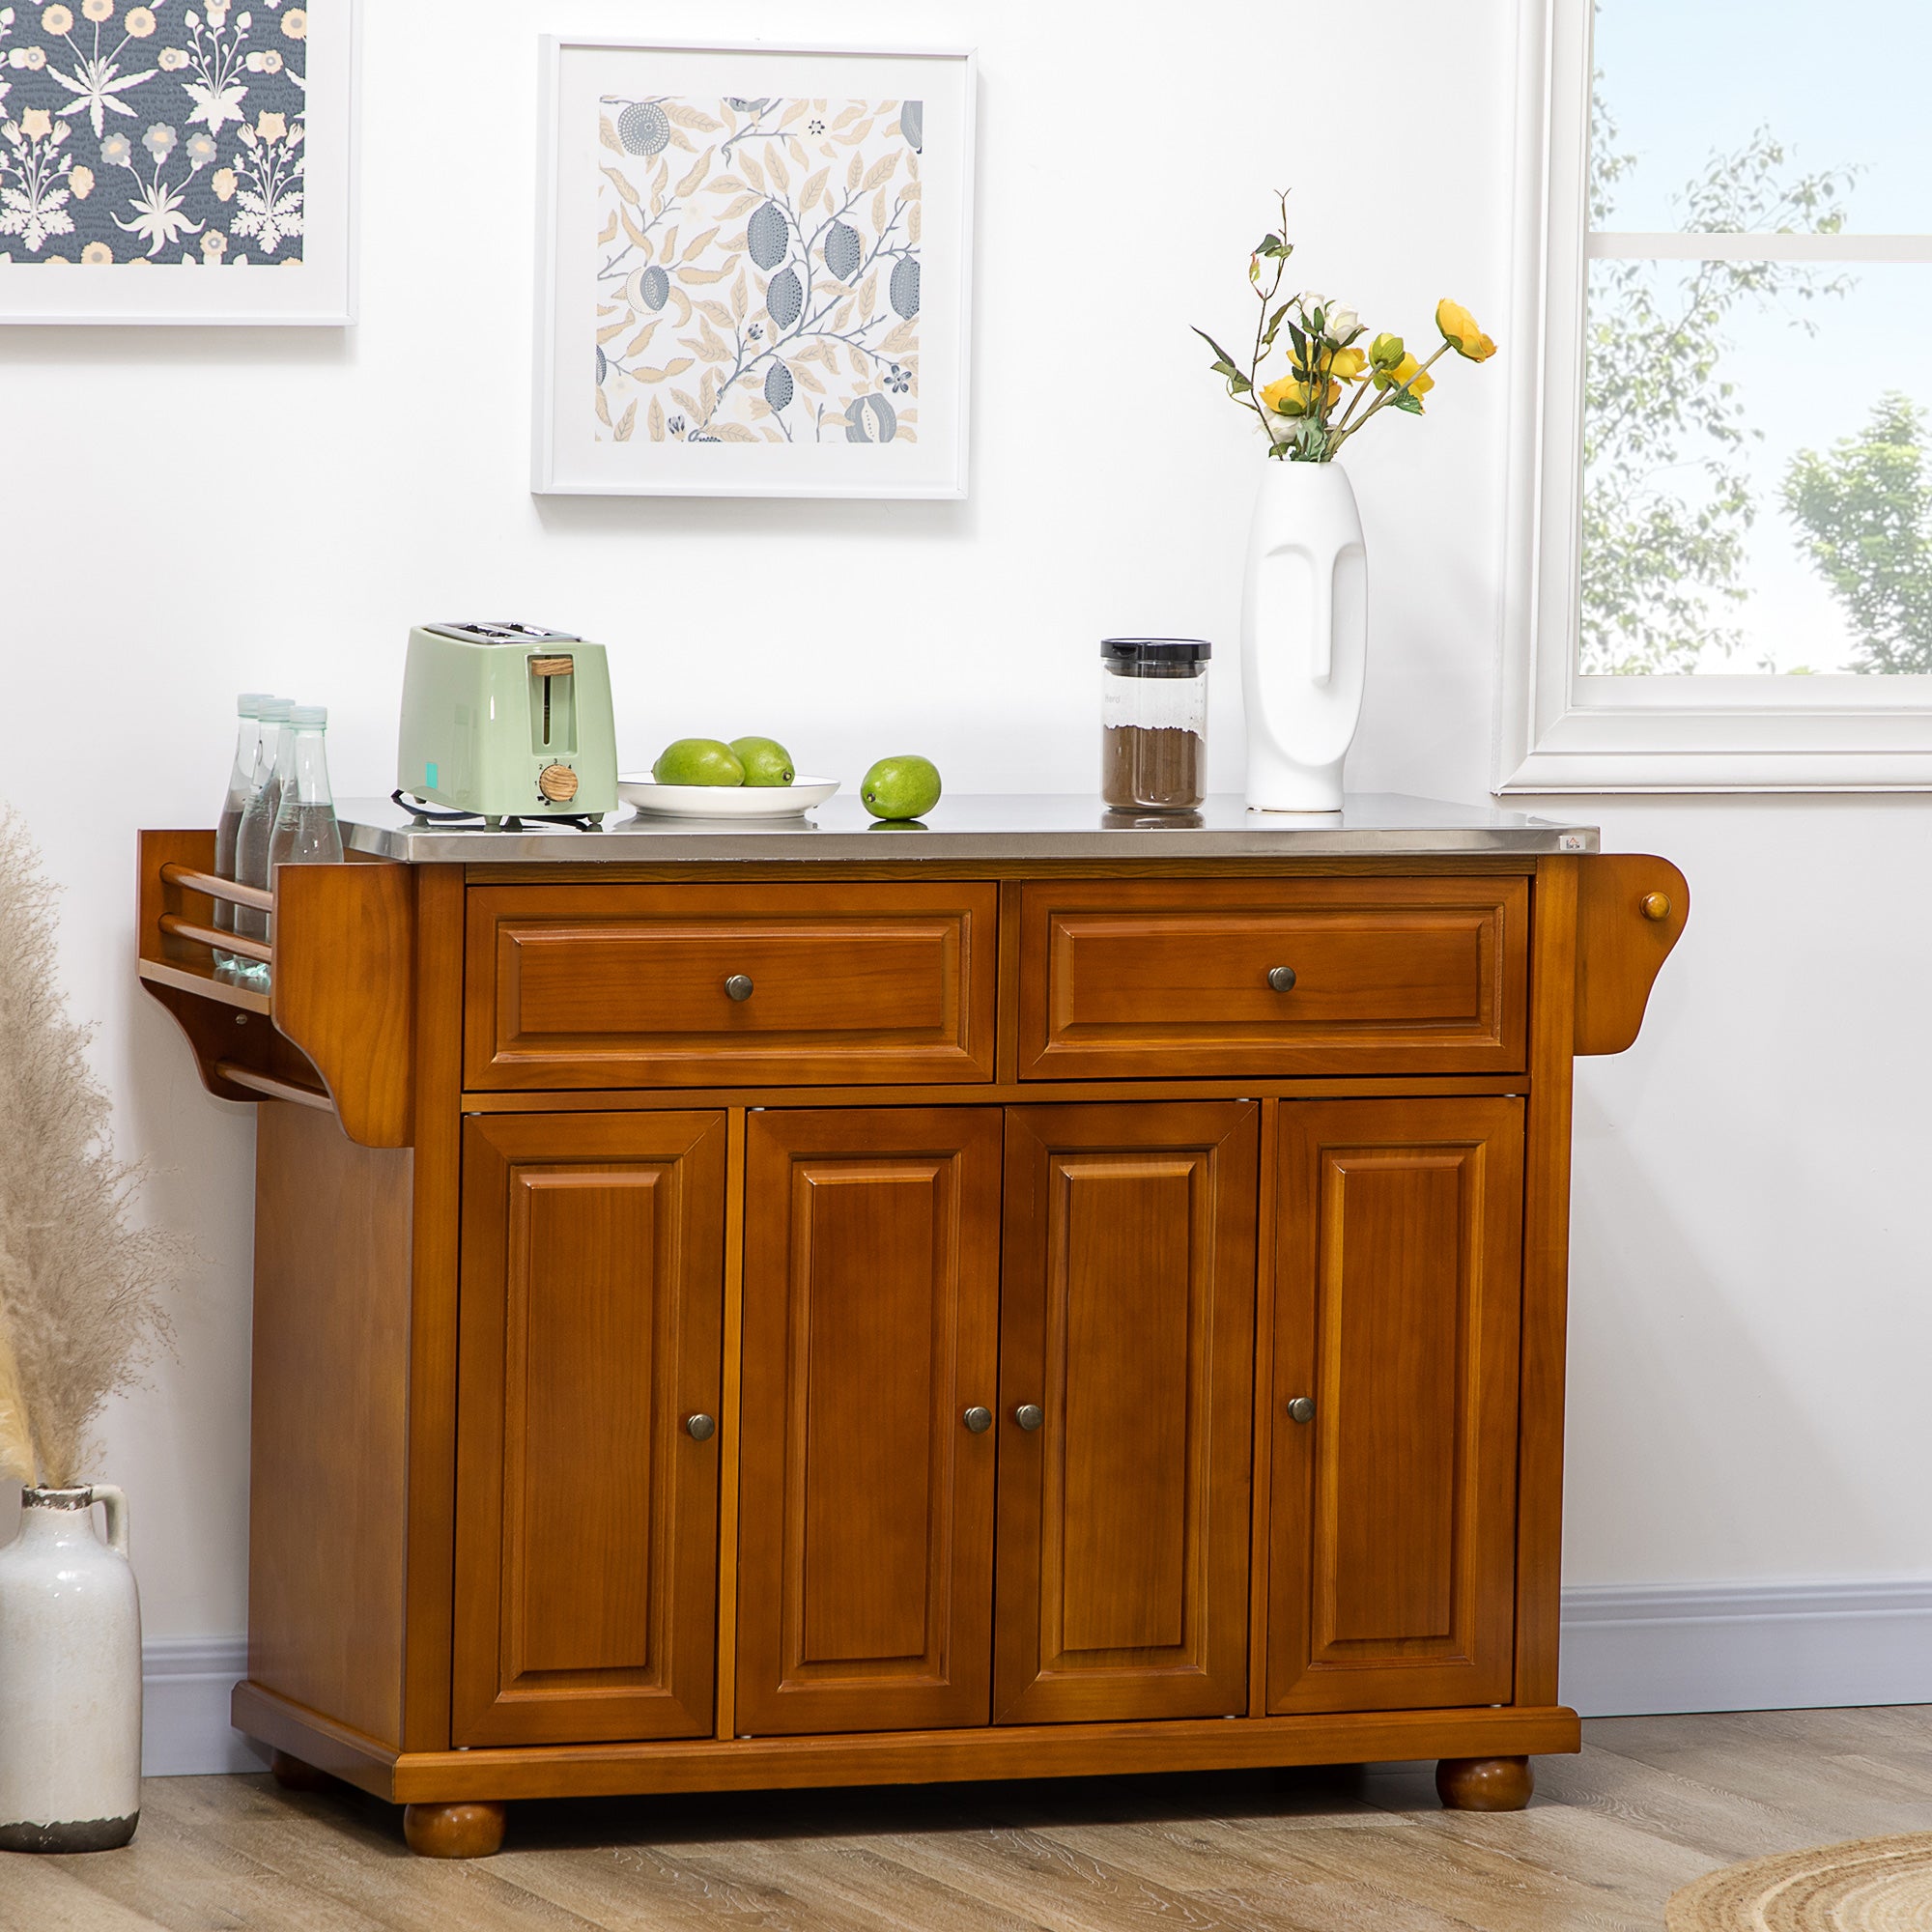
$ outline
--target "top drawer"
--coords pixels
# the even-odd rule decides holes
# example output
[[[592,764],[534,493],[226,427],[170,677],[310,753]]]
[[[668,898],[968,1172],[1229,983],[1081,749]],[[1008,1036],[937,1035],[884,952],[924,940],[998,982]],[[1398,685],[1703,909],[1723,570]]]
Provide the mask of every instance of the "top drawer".
[[[470,1089],[621,1088],[988,1080],[992,1076],[997,889],[988,883],[541,886],[473,888],[468,893],[465,1079]]]
[[[1153,1077],[1510,1072],[1524,1067],[1529,889],[1526,877],[1489,875],[1417,878],[1085,881],[1029,883],[1023,890],[1019,1064],[1022,1078]]]

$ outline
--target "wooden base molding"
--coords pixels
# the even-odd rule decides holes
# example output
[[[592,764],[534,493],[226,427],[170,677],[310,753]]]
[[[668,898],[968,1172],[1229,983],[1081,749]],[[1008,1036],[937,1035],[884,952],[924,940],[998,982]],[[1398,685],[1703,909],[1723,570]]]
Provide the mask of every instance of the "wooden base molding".
[[[233,1694],[233,1722],[249,1736],[325,1767],[345,1781],[391,1802],[424,1804],[527,1799],[957,1781],[1012,1777],[1279,1767],[1445,1757],[1485,1762],[1580,1749],[1577,1714],[1564,1707],[1359,1713],[1304,1717],[1019,1725],[936,1731],[400,1752],[245,1682]]]

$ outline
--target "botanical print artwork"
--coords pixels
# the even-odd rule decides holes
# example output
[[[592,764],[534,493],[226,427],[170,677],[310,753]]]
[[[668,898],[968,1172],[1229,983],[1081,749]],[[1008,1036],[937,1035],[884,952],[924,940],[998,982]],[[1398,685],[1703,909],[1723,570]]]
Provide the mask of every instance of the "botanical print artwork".
[[[238,12],[228,0],[157,0],[131,6],[118,0],[55,0],[55,4],[0,6],[0,262],[237,265],[302,260],[308,9],[284,0],[254,0]]]
[[[923,101],[606,96],[601,102],[596,287],[596,440],[680,442],[914,443],[918,437],[921,198],[924,114]]]

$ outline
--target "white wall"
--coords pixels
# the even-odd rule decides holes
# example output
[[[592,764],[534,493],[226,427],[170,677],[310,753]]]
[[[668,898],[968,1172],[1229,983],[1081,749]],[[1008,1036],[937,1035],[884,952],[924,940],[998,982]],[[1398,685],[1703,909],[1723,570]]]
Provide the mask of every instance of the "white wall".
[[[1384,68],[1342,53],[1300,88],[1289,51],[1309,12],[1241,0],[1192,11],[1125,0],[942,0],[917,10],[921,36],[980,46],[982,71],[973,497],[963,505],[532,500],[526,487],[535,34],[545,28],[691,37],[722,26],[716,6],[499,0],[450,10],[365,0],[361,326],[346,334],[0,332],[1,794],[24,810],[65,883],[69,987],[117,1097],[123,1149],[154,1162],[153,1210],[194,1233],[207,1264],[181,1311],[181,1357],[113,1417],[103,1472],[128,1487],[151,1634],[228,1636],[243,1624],[251,1114],[203,1095],[180,1039],[131,976],[134,828],[209,823],[225,775],[235,690],[270,686],[328,703],[338,792],[386,792],[405,629],[425,616],[506,613],[563,624],[612,645],[622,752],[639,764],[679,732],[772,730],[813,767],[855,777],[881,751],[928,751],[953,789],[1087,789],[1096,778],[1094,640],[1115,629],[1170,629],[1215,639],[1214,782],[1238,787],[1237,568],[1260,448],[1204,368],[1188,322],[1237,334],[1247,315],[1243,267],[1276,184],[1293,184],[1297,276],[1420,338],[1438,295],[1453,294],[1499,331],[1509,290],[1512,0],[1381,0],[1373,15]],[[1578,803],[1615,847],[1665,852],[1690,876],[1696,911],[1633,1054],[1582,1069],[1578,1100],[1568,1571],[1579,1584],[1903,1577],[1932,1575],[1928,1128],[1915,1090],[1932,1059],[1932,1003],[1923,996],[1932,816],[1920,801]],[[1373,672],[1351,785],[1479,799],[1489,777],[1507,384],[1503,364],[1446,366],[1425,423],[1393,418],[1350,451],[1373,556]],[[746,36],[893,40],[913,24],[884,0],[749,1],[727,22]]]

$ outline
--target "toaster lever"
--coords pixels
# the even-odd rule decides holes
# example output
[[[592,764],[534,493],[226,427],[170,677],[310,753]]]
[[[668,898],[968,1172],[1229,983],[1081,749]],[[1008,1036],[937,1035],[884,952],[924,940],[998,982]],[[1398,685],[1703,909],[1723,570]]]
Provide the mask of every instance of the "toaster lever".
[[[559,675],[571,674],[574,668],[574,659],[569,655],[554,656],[532,656],[528,661],[528,668],[533,675],[546,679]]]

